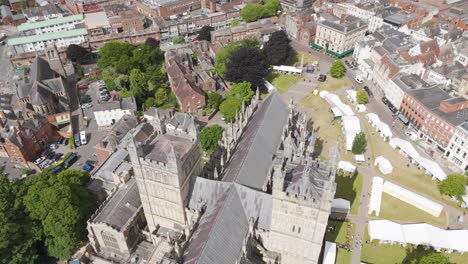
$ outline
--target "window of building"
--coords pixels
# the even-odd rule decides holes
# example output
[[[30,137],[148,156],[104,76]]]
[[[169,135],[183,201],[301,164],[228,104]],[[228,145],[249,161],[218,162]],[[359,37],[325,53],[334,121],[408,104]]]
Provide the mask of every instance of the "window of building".
[[[294,233],[295,231],[295,225],[293,225],[292,230]]]
[[[117,240],[114,236],[114,235],[106,231],[102,231],[102,233],[101,233],[104,243],[107,247],[111,247],[117,249],[119,249],[119,246]]]

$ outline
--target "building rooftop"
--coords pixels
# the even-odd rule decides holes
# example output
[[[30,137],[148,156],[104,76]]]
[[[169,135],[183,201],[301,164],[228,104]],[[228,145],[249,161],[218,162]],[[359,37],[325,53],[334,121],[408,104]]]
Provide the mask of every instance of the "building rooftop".
[[[47,27],[62,24],[74,22],[83,20],[84,19],[84,15],[83,14],[79,14],[77,15],[67,16],[63,17],[46,20],[40,21],[39,22],[25,23],[18,26],[16,30],[21,31],[34,30],[32,29]]]
[[[191,147],[193,143],[190,139],[182,137],[172,135],[168,134],[163,134],[158,136],[149,144],[143,147],[145,158],[163,163],[167,163],[171,157],[171,155],[175,155],[177,158],[181,159],[187,154]]]
[[[262,190],[264,186],[272,162],[271,155],[276,152],[280,142],[284,124],[288,117],[289,110],[286,104],[282,100],[277,93],[273,93],[265,99],[246,127],[240,141],[237,146],[237,150],[233,155],[229,164],[226,168],[223,178],[224,182],[235,182],[257,190]]]
[[[94,223],[105,223],[118,230],[121,231],[126,225],[138,212],[142,207],[142,205],[136,182],[137,181],[133,178],[123,185],[111,196],[106,200],[95,216],[90,220]]]
[[[425,89],[415,89],[407,91],[411,96],[415,98],[427,108],[430,109],[434,109],[439,107],[441,101],[443,101],[451,98],[451,96],[437,86]]]
[[[400,12],[399,13],[395,13],[385,17],[384,20],[385,21],[393,25],[400,26],[401,26],[413,19],[417,18],[417,15],[412,13],[408,14]]]
[[[89,33],[88,32],[86,28],[78,28],[80,29],[67,30],[69,31],[52,32],[38,35],[28,36],[9,38],[7,44],[8,42],[8,46],[12,46],[30,43],[45,41],[58,39],[74,37],[81,36],[85,36]]]
[[[336,21],[336,22],[328,20],[321,21],[317,24],[327,27],[345,34],[351,33],[360,30],[367,29],[368,24],[361,20],[353,17],[353,18],[349,23],[345,24],[341,23],[342,22]]]
[[[53,5],[49,4],[50,5],[43,6],[39,6],[31,8],[26,8],[28,9],[23,10],[23,14],[28,18],[46,16],[59,14],[63,14],[64,12],[60,9],[58,5],[54,4]]]
[[[84,16],[84,21],[88,29],[102,28],[106,28],[110,27],[109,19],[108,18],[106,14],[106,12],[95,12],[91,13],[86,13]]]

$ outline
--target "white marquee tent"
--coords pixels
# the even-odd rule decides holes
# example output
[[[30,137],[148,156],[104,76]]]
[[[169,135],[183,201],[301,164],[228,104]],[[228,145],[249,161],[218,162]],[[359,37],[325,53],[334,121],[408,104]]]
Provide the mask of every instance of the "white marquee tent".
[[[354,139],[357,134],[361,132],[361,128],[360,123],[358,117],[354,116],[343,116],[342,119],[342,128],[345,135],[346,143],[346,150],[351,150]]]
[[[279,66],[273,66],[273,70],[276,71],[283,73],[297,74],[301,74],[302,72],[302,70],[298,68],[292,66],[288,66],[283,65]]]
[[[336,243],[325,241],[325,248],[323,260],[322,264],[335,264],[336,258],[336,254],[337,252],[336,247]]]
[[[339,161],[338,164],[338,169],[340,169],[342,170],[350,173],[353,174],[356,172],[356,166],[354,166],[351,162],[345,161]]]
[[[381,204],[381,200],[382,196],[384,179],[380,177],[377,176],[372,179],[372,185],[371,194],[368,212],[369,215],[375,212],[376,216],[379,216],[380,212]]]
[[[354,104],[358,103],[357,102],[357,92],[355,90],[349,89],[347,90],[346,91],[346,95],[348,99],[349,100]]]
[[[449,251],[468,252],[468,230],[444,230],[434,226],[425,223],[417,224],[407,224],[403,225],[387,220],[371,220],[369,223],[369,235],[371,240],[377,239],[385,242],[406,244],[430,246],[435,248],[437,250],[445,249]]]
[[[391,139],[393,135],[391,130],[389,126],[385,123],[381,121],[377,114],[373,113],[369,113],[365,115],[369,123],[375,128],[377,132],[379,132],[382,137],[386,138]]]
[[[409,204],[430,214],[436,217],[439,217],[443,209],[443,206],[429,199],[395,184],[388,181],[385,181],[383,185],[383,192],[384,192],[400,200]]]
[[[327,91],[321,91],[320,93],[320,97],[321,97],[327,101],[332,107],[336,107],[337,108],[342,112],[344,116],[350,116],[354,115],[354,113],[350,106],[346,104],[343,103],[339,97],[335,94],[331,93]]]
[[[426,174],[429,174],[433,176],[433,180],[435,178],[441,181],[447,178],[446,174],[436,162],[428,159],[421,156],[412,145],[412,144],[407,141],[403,140],[399,138],[392,138],[389,143],[394,149],[399,148],[401,152],[410,158],[412,162],[416,164],[420,167],[426,170]]]
[[[387,159],[382,156],[378,156],[375,160],[374,162],[374,166],[377,166],[381,172],[385,175],[392,173],[393,169],[392,165],[391,164],[388,159]]]

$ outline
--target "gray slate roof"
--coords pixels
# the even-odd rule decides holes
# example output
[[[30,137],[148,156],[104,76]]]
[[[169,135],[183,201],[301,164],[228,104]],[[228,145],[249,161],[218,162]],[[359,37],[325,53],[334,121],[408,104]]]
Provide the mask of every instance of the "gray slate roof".
[[[277,93],[273,93],[263,102],[248,124],[237,147],[236,151],[232,157],[230,162],[223,177],[223,181],[230,182],[235,182],[257,190],[262,190],[270,167],[272,163],[272,157],[277,150],[281,140],[281,135],[285,123],[288,117],[288,107],[282,100]]]
[[[111,226],[120,231],[135,214],[141,209],[142,205],[135,178],[133,178],[118,189],[109,200],[106,201],[105,205],[101,208],[99,212],[92,220],[92,222],[97,223],[105,223]]]

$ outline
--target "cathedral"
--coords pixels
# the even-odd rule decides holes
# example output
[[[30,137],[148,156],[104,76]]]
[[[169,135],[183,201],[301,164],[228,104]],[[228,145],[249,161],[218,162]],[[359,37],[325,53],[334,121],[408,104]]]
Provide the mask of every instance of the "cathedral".
[[[150,121],[139,125],[149,127],[146,137],[134,136],[127,146],[134,176],[105,201],[88,222],[90,243],[98,257],[120,263],[128,263],[129,259],[137,261],[136,256],[148,263],[234,263],[318,263],[326,227],[336,189],[335,178],[335,167],[338,157],[338,150],[333,148],[327,163],[312,158],[315,141],[314,133],[305,114],[296,111],[292,99],[288,106],[275,91],[261,102],[258,91],[249,106],[243,106],[233,123],[227,125],[217,148],[211,155],[209,161],[204,162],[198,135],[198,127],[192,116],[180,113],[167,116],[156,110]]]

